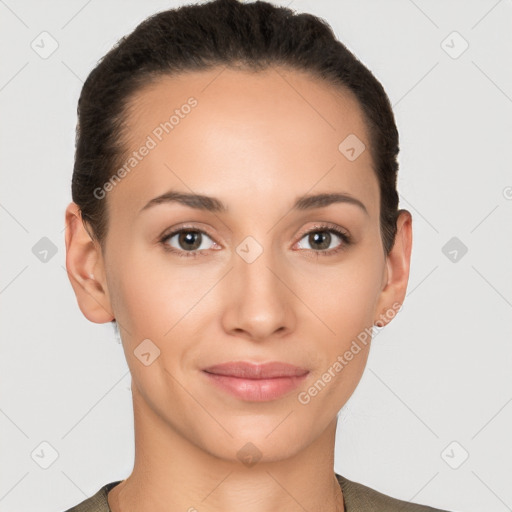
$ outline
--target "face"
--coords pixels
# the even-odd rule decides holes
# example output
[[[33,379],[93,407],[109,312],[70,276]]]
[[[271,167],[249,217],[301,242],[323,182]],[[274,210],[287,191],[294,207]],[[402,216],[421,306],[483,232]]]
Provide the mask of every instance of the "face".
[[[268,461],[287,457],[315,441],[335,419],[361,379],[369,348],[368,333],[376,320],[403,298],[408,272],[408,253],[396,264],[384,255],[379,224],[379,189],[369,148],[370,143],[360,108],[354,96],[299,72],[281,69],[255,73],[224,68],[159,79],[133,97],[127,120],[130,134],[126,142],[130,155],[137,154],[118,183],[105,188],[110,221],[105,249],[100,259],[104,298],[120,327],[126,358],[132,374],[134,404],[152,412],[178,435],[219,458],[234,460],[239,449],[251,441]],[[254,386],[245,381],[213,377],[202,370],[216,364],[242,361],[256,363],[283,362],[306,370],[302,377],[261,381]],[[195,194],[215,199],[184,199],[176,194]]]

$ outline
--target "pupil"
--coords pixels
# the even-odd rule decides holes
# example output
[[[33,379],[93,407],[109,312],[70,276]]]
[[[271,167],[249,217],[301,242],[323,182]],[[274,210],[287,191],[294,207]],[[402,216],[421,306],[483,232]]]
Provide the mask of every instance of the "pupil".
[[[310,245],[318,244],[319,243],[321,245],[320,249],[326,249],[329,247],[330,243],[330,233],[324,232],[318,232],[311,235],[311,238],[312,236],[314,242]],[[311,244],[311,240],[310,238],[310,242]],[[324,242],[327,241],[327,243]]]
[[[193,244],[192,248],[189,244],[188,248],[193,250],[197,249],[200,245],[200,243],[197,243],[197,239],[194,245],[193,237],[198,237],[199,233],[195,232],[186,232],[181,234],[180,239],[180,243],[185,242],[185,245],[188,244],[192,243]]]

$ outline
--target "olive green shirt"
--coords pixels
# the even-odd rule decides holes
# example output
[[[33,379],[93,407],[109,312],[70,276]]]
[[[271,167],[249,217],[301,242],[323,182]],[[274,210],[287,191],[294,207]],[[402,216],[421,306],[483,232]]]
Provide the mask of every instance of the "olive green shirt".
[[[351,481],[336,473],[337,478],[343,493],[345,512],[448,512],[442,510],[393,498],[356,482]],[[91,497],[83,501],[65,512],[111,512],[107,499],[108,492],[122,481],[116,481],[105,485],[100,489]]]

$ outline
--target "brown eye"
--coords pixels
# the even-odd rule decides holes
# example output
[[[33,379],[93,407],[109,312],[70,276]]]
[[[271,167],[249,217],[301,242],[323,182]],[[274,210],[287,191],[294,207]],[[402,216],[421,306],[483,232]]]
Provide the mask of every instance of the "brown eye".
[[[310,250],[319,253],[317,254],[332,255],[347,247],[351,242],[350,236],[339,229],[328,226],[318,226],[303,235],[301,241],[305,239],[310,246]],[[341,242],[336,243],[336,239],[341,240]],[[299,242],[300,248],[305,248],[301,246],[301,242]]]
[[[215,244],[208,234],[201,230],[181,229],[165,235],[160,241],[168,251],[174,252],[182,256],[197,256],[196,252],[209,249],[208,244],[205,240],[210,239]]]
[[[180,247],[186,250],[197,250],[201,245],[202,238],[202,234],[198,232],[192,232],[182,232],[178,234],[177,242]]]
[[[308,235],[308,241],[313,248],[321,250],[325,250],[329,249],[332,237],[331,233],[324,231],[317,231]]]

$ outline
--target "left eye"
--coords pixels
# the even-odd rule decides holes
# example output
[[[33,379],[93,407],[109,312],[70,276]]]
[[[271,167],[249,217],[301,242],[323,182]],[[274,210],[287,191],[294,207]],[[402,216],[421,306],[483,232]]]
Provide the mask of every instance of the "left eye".
[[[331,252],[336,249],[349,243],[349,239],[347,235],[336,229],[330,228],[317,228],[305,234],[301,240],[306,239],[310,246],[313,245],[310,250],[316,250],[316,252]],[[330,247],[331,243],[336,240],[333,240],[332,234],[341,241],[333,247]]]

